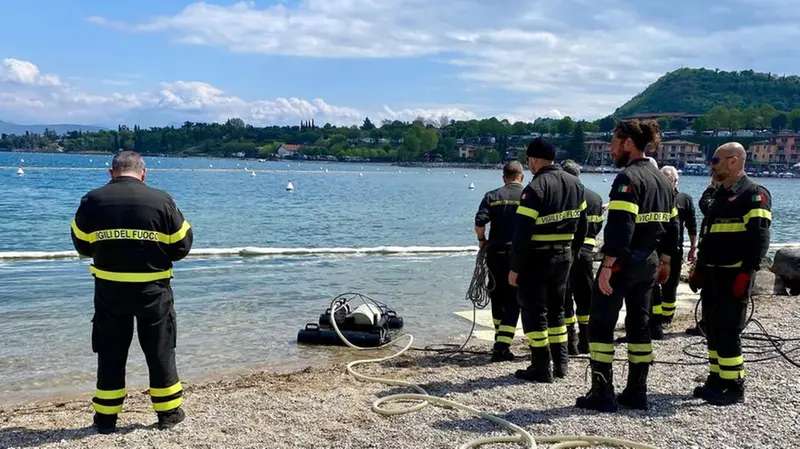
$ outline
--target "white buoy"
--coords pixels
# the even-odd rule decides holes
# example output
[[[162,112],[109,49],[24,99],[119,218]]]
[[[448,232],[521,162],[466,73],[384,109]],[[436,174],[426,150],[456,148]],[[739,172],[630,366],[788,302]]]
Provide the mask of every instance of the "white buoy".
[[[469,185],[469,189],[471,190],[475,189],[475,187],[473,183],[471,182]]]
[[[293,191],[294,189],[294,187],[291,181],[289,181],[286,187],[286,191]]]
[[[213,168],[213,164],[211,164],[210,163],[209,168]]]
[[[256,176],[256,172],[254,171],[252,171],[251,174],[252,177],[255,177]]]
[[[247,167],[244,167],[245,172],[246,171],[249,171]]]
[[[469,176],[466,174],[464,174],[464,178],[467,178]]]
[[[107,162],[105,162],[105,166],[109,166],[109,163]]]
[[[26,161],[23,159],[21,159],[20,162],[23,163]]]
[[[20,166],[17,171],[17,175],[21,175],[20,176],[24,174],[24,172],[22,168]]]
[[[363,177],[363,173],[359,173],[359,177],[362,178]]]
[[[89,159],[90,164],[92,161],[92,159]]]

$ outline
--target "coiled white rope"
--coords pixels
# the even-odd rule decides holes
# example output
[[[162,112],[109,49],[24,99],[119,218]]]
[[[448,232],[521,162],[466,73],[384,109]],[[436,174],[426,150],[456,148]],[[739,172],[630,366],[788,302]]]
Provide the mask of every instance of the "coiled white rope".
[[[533,436],[522,427],[488,413],[460,403],[429,395],[423,388],[416,384],[400,380],[369,376],[357,373],[352,367],[363,364],[383,362],[398,357],[411,348],[414,338],[412,334],[405,334],[389,342],[374,348],[362,347],[353,344],[344,337],[338,327],[334,313],[346,303],[336,297],[330,304],[331,325],[341,340],[349,347],[358,350],[378,350],[397,343],[400,339],[407,338],[409,342],[399,351],[386,357],[358,360],[348,363],[346,367],[348,373],[356,379],[375,382],[393,386],[409,387],[420,393],[411,393],[391,395],[375,400],[371,407],[372,411],[385,416],[405,414],[421,410],[430,404],[434,404],[464,411],[502,426],[517,435],[511,436],[481,438],[464,443],[459,449],[470,449],[490,444],[507,443],[514,443],[530,449],[538,449],[537,443],[556,444],[550,449],[563,449],[583,447],[595,447],[599,445],[609,445],[634,449],[659,449],[652,446],[621,439],[607,437],[570,435],[558,436]],[[405,408],[389,409],[380,406],[391,401],[417,400],[422,402]],[[375,306],[381,306],[376,301]]]

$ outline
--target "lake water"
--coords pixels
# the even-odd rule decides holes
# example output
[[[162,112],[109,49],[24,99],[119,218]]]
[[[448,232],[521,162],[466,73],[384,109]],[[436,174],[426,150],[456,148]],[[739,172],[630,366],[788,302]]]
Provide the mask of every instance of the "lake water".
[[[337,294],[356,291],[390,304],[405,320],[405,331],[414,333],[418,346],[436,343],[460,343],[467,335],[470,324],[452,312],[472,309],[465,296],[474,265],[474,214],[485,191],[502,185],[500,170],[400,168],[386,164],[288,163],[192,158],[147,158],[149,184],[170,192],[194,228],[197,255],[205,249],[223,250],[219,256],[192,256],[177,264],[173,284],[179,323],[178,362],[181,376],[186,379],[249,367],[278,367],[311,361],[321,363],[341,355],[342,351],[296,345],[297,330],[315,320]],[[93,282],[86,259],[0,259],[0,402],[93,390],[96,362],[90,347]],[[72,251],[69,226],[82,194],[107,182],[110,156],[0,153],[0,253]],[[773,193],[773,243],[793,243],[800,204],[797,179],[758,179]],[[146,384],[146,366],[135,338],[128,366],[128,383]],[[606,199],[614,175],[583,174],[582,181]],[[680,186],[697,200],[708,182],[707,177],[684,177]],[[268,248],[277,254],[260,257],[239,257],[235,252],[244,247]],[[340,254],[290,254],[282,249],[341,248]],[[393,247],[390,254],[357,252],[360,248]],[[403,252],[411,246],[441,252]],[[284,190],[290,179],[296,190]],[[25,172],[21,177],[15,173],[20,165]]]

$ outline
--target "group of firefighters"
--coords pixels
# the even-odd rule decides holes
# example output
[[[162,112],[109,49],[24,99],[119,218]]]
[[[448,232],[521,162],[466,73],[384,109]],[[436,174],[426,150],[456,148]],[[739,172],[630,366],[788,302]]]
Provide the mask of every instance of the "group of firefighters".
[[[704,384],[695,388],[692,395],[715,405],[730,405],[744,400],[744,365],[741,343],[750,291],[768,247],[771,218],[771,194],[745,174],[746,151],[741,144],[732,141],[717,148],[711,161],[712,182],[698,201],[703,217],[698,233],[692,197],[677,190],[678,172],[673,166],[661,168],[646,153],[660,144],[660,131],[656,121],[621,121],[613,131],[610,154],[620,171],[611,185],[607,206],[598,194],[583,186],[579,178],[580,167],[571,159],[557,164],[555,147],[542,137],[532,141],[526,151],[527,165],[534,178],[524,187],[523,165],[515,161],[503,166],[504,186],[486,193],[475,216],[475,230],[491,275],[492,316],[496,330],[492,361],[510,361],[516,359],[510,350],[519,317],[531,352],[530,366],[516,371],[516,378],[546,383],[566,376],[570,355],[590,354],[592,381],[591,391],[576,399],[576,407],[614,413],[620,407],[648,410],[647,377],[654,360],[652,341],[663,339],[663,328],[670,324],[676,309],[676,293],[683,261],[683,228],[689,235],[690,289],[701,294],[702,318],[698,326],[688,329],[686,333],[706,335],[709,372]],[[624,341],[627,345],[628,371],[627,385],[618,396],[614,392],[612,364],[615,352],[614,332],[623,303],[626,309]],[[599,270],[594,273],[594,251],[603,230]]]
[[[576,162],[555,163],[556,149],[546,140],[537,137],[527,148],[527,164],[534,177],[525,187],[522,164],[513,161],[503,168],[504,186],[485,194],[476,217],[476,231],[494,281],[491,293],[492,311],[496,332],[492,358],[496,361],[514,360],[510,348],[520,315],[531,353],[531,365],[516,372],[517,378],[544,383],[566,376],[570,355],[590,353],[592,373],[592,390],[576,400],[576,407],[613,412],[619,406],[647,409],[646,380],[654,356],[651,340],[661,338],[661,324],[670,320],[675,310],[675,295],[682,258],[682,226],[687,226],[692,244],[688,257],[693,264],[689,286],[700,293],[704,312],[699,328],[708,341],[709,373],[705,384],[695,389],[694,394],[717,406],[742,401],[744,370],[740,339],[753,278],[769,245],[770,193],[744,174],[746,154],[740,143],[729,143],[717,148],[711,163],[714,180],[699,203],[704,216],[697,240],[692,198],[676,191],[677,171],[660,171],[644,153],[659,144],[660,134],[656,121],[623,121],[614,128],[611,155],[620,171],[612,185],[608,204],[604,207],[600,195],[582,186]],[[175,363],[176,319],[171,284],[173,263],[187,256],[193,244],[193,230],[170,195],[145,184],[146,171],[142,157],[134,151],[121,151],[113,157],[109,183],[83,195],[70,229],[75,250],[94,261],[89,268],[95,279],[92,349],[98,355],[97,387],[93,398],[94,424],[101,433],[113,433],[126,396],[125,368],[135,322],[149,372],[150,396],[160,429],[170,428],[184,420],[183,391]],[[629,366],[627,386],[619,396],[614,395],[612,363],[615,351],[614,330],[624,300],[626,308],[626,337]],[[601,268],[594,274],[593,251],[603,227]]]

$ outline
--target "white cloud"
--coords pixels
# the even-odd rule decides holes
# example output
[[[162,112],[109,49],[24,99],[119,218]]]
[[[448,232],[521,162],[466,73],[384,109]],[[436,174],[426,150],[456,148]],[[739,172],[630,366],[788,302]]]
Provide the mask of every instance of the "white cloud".
[[[320,124],[327,122],[338,125],[360,124],[367,115],[376,123],[384,119],[410,121],[419,116],[435,120],[443,115],[456,119],[475,118],[475,113],[454,107],[438,107],[394,110],[387,106],[377,111],[363,111],[355,108],[330,104],[323,99],[280,98],[250,101],[228,94],[221,89],[208,83],[195,81],[180,81],[164,82],[149,91],[130,93],[100,93],[86,91],[63,81],[55,74],[42,75],[38,66],[31,62],[15,59],[5,59],[0,67],[0,118],[11,121],[26,122],[72,122],[113,124],[117,122],[128,123],[133,121],[142,125],[154,125],[177,121],[214,121],[223,122],[229,118],[238,117],[253,125],[294,124],[313,118]]]
[[[216,47],[238,53],[329,58],[387,58],[434,57],[460,68],[463,80],[485,87],[519,93],[519,107],[539,111],[558,110],[568,116],[594,118],[609,113],[667,71],[684,66],[736,69],[752,68],[771,72],[800,71],[797,62],[787,62],[785,55],[794,53],[793,46],[800,32],[794,21],[800,13],[794,0],[762,0],[642,2],[635,0],[546,0],[538,1],[508,0],[501,3],[473,0],[439,2],[421,0],[300,0],[289,6],[283,3],[259,8],[251,1],[222,6],[204,2],[194,3],[175,13],[132,24],[101,17],[91,17],[90,22],[134,33],[166,33],[178,44]],[[726,21],[708,21],[726,12]]]

